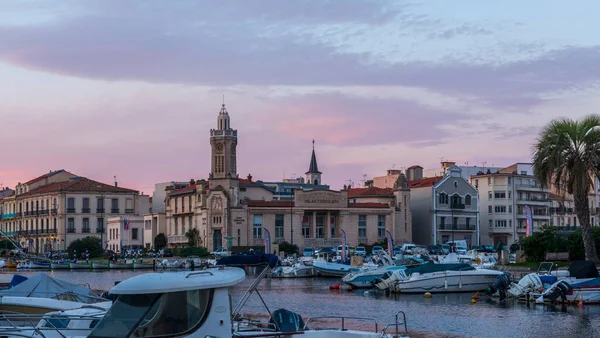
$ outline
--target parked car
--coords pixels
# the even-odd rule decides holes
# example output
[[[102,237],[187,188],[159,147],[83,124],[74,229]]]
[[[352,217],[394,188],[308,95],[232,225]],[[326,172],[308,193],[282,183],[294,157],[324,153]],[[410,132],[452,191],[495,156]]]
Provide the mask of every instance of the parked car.
[[[305,247],[303,250],[303,256],[313,256],[315,254],[315,250],[311,247]]]
[[[466,247],[461,246],[457,246],[456,249],[457,254],[466,254],[467,252],[467,251]]]
[[[372,249],[372,255],[376,255],[380,252],[383,252],[384,250],[382,246],[373,246]]]
[[[402,255],[404,253],[401,246],[395,246],[394,245],[393,250],[392,254],[395,256],[398,255]]]
[[[446,244],[443,244],[442,247],[443,254],[448,254],[450,250],[450,245]]]
[[[441,245],[432,245],[434,246],[430,246],[429,250],[429,254],[434,255],[443,255],[444,253],[443,249]]]
[[[336,254],[336,249],[333,247],[321,247],[315,251],[315,254],[324,253],[329,254],[327,255],[331,256]]]
[[[354,255],[365,256],[366,256],[366,251],[365,247],[361,246],[358,246],[355,248]]]
[[[402,245],[402,249],[405,253],[410,254],[412,254],[412,249],[418,247],[414,244],[410,243],[407,243]]]
[[[346,245],[345,249],[346,255],[347,256],[349,256],[354,250],[354,249]],[[337,255],[341,255],[342,251],[342,245],[339,245],[336,250]]]
[[[230,254],[226,248],[220,248],[210,253],[211,255],[218,256],[225,256]]]

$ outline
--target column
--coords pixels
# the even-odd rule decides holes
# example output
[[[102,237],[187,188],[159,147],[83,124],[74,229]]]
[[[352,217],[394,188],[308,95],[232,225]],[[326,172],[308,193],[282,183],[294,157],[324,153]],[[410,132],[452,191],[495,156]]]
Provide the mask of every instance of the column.
[[[316,238],[316,218],[317,212],[315,211],[313,211],[312,216],[311,229],[313,237],[314,238]]]
[[[329,210],[327,213],[327,217],[324,226],[324,238],[327,239],[331,239],[331,213]]]

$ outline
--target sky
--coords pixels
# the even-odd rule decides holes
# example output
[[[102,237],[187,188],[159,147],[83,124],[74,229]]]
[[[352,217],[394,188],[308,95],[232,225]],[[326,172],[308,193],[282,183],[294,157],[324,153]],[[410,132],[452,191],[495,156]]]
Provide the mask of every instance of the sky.
[[[234,128],[238,130],[238,176],[267,181],[300,176],[308,170],[313,139],[323,182],[336,190],[351,182],[358,186],[364,178],[384,175],[387,169],[420,165],[426,168],[437,168],[441,159],[472,165],[504,166],[530,161],[533,144],[542,126],[557,117],[577,117],[600,112],[600,20],[600,2],[530,1],[429,0],[423,1],[344,0],[166,1],[75,0],[71,1],[0,1],[0,184],[8,188],[52,170],[65,169],[76,174],[112,184],[115,175],[120,185],[151,194],[155,183],[207,178],[210,170],[209,129],[214,128],[223,97]]]

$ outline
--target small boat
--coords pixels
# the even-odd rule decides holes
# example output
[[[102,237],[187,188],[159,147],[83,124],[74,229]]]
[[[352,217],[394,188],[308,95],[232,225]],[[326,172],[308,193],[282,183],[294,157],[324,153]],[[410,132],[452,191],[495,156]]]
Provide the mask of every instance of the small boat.
[[[23,261],[19,261],[16,268],[19,269],[30,269],[31,267],[31,262],[30,262],[27,260]]]
[[[50,270],[51,268],[50,262],[44,262],[36,261],[32,261],[30,264],[30,269],[41,269]]]
[[[147,263],[141,262],[133,262],[133,268],[136,269],[152,269],[154,268],[154,264],[151,262]]]
[[[7,267],[7,264],[5,260],[1,259],[0,260],[0,268],[3,268]]]
[[[69,265],[70,269],[91,269],[92,267],[91,262],[80,262],[82,263],[76,262],[70,262]]]
[[[361,270],[357,267],[353,267],[347,264],[336,263],[319,260],[314,260],[313,265],[316,274],[321,276],[328,277],[342,277],[351,272],[356,272]]]
[[[14,260],[10,259],[7,262],[7,268],[10,269],[16,269],[18,264],[19,263]]]
[[[51,263],[51,268],[52,270],[65,269],[69,269],[69,262],[65,261],[57,261]]]
[[[124,261],[120,262],[110,262],[109,265],[110,269],[133,269],[133,263],[127,263]]]
[[[92,262],[92,268],[95,270],[106,269],[110,269],[109,262],[102,261],[100,262]]]
[[[314,272],[314,266],[306,266],[301,261],[290,266],[280,266],[272,272],[272,278],[301,278],[314,277],[315,273]]]

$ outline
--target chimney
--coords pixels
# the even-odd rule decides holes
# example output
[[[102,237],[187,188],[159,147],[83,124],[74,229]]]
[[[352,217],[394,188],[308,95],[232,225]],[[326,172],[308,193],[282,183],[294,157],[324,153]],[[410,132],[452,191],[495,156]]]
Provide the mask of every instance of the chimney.
[[[250,174],[248,174],[247,178],[249,182],[252,182],[252,175]]]

